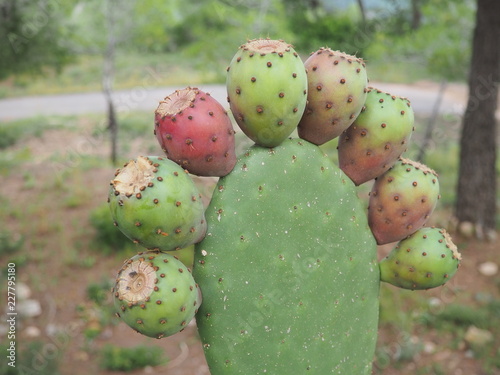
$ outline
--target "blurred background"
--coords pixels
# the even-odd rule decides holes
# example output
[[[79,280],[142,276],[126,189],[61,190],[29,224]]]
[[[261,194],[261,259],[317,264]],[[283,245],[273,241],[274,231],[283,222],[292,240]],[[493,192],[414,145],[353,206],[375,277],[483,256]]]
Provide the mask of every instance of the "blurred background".
[[[282,39],[292,44],[303,60],[320,47],[331,47],[365,59],[371,86],[411,99],[416,113],[415,131],[405,156],[423,162],[439,172],[442,198],[429,224],[448,228],[465,259],[455,278],[443,287],[423,292],[404,291],[388,285],[381,285],[380,332],[373,369],[374,374],[500,374],[500,290],[498,233],[500,197],[496,189],[500,173],[498,149],[498,85],[500,74],[500,10],[496,0],[198,0],[194,3],[180,0],[0,0],[0,286],[3,297],[7,294],[7,264],[15,263],[17,323],[16,332],[17,368],[11,368],[3,358],[0,362],[0,374],[195,374],[209,374],[193,321],[183,333],[157,341],[136,334],[115,317],[110,292],[117,271],[125,260],[140,250],[114,227],[106,202],[109,182],[118,166],[139,155],[160,155],[162,151],[153,135],[153,114],[160,100],[177,89],[192,86],[210,92],[226,107],[225,70],[241,43],[260,37]],[[0,343],[2,356],[9,351],[7,318],[0,320]],[[196,182],[208,203],[215,179],[197,177]],[[336,161],[336,140],[321,146]],[[240,132],[236,132],[239,153],[250,144]],[[359,198],[367,200],[371,182],[359,187]],[[386,246],[379,249],[380,259],[392,249]]]

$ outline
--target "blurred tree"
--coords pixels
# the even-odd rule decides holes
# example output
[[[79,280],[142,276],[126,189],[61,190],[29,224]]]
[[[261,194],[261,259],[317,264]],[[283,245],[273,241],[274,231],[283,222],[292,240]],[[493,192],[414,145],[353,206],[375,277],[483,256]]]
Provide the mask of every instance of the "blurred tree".
[[[369,43],[372,33],[372,26],[373,20],[364,18],[366,15],[364,2],[359,0],[357,2],[353,2],[349,8],[345,9],[327,7],[326,2],[303,0],[283,0],[286,6],[287,13],[288,27],[295,35],[294,44],[297,50],[308,53],[316,50],[321,47],[327,47],[355,55],[362,55],[364,49]]]
[[[291,34],[287,27],[284,6],[281,0],[200,0],[181,13],[181,21],[169,29],[170,43],[191,60],[195,68],[200,71],[211,72],[220,72],[221,78],[225,76],[227,64],[234,54],[239,46],[248,40],[263,37],[268,37],[272,39],[282,39],[291,42]]]
[[[412,12],[411,30],[415,30],[419,28],[421,24],[422,15],[420,7],[421,0],[411,0]]]
[[[113,87],[115,72],[115,61],[116,47],[119,37],[116,32],[116,15],[114,10],[117,5],[116,0],[105,0],[105,17],[107,40],[104,55],[104,60],[102,78],[102,89],[107,102],[108,127],[111,139],[111,153],[110,157],[113,164],[117,163],[118,125],[113,97]]]
[[[496,185],[497,127],[495,115],[498,98],[498,86],[500,82],[500,0],[477,0],[476,23],[473,38],[472,57],[469,78],[469,97],[462,124],[460,147],[460,164],[457,190],[456,213],[459,223],[470,222],[476,226],[478,235],[485,235],[494,234],[496,210]]]
[[[64,27],[64,7],[60,6],[59,2],[54,0],[35,1],[5,0],[0,0],[0,80],[12,74],[29,73],[41,73],[44,67],[51,66],[59,69],[70,60],[71,56],[68,45],[64,43],[67,39],[70,29]]]
[[[363,0],[357,0],[357,3],[359,8],[362,21],[362,24],[365,25],[366,25],[366,21],[367,17],[366,16],[366,11],[365,7],[364,2]]]

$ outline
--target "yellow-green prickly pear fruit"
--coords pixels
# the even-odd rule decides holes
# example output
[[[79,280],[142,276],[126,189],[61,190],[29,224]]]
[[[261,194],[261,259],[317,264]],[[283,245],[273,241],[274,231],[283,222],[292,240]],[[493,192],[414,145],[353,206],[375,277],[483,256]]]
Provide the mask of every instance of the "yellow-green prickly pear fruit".
[[[286,139],[296,129],[304,110],[307,97],[307,78],[304,65],[300,57],[290,44],[280,40],[262,39],[254,39],[242,45],[233,58],[227,70],[227,89],[230,108],[237,123],[244,133],[257,144],[266,147],[273,147],[278,145]]]
[[[399,287],[413,290],[433,288],[444,284],[455,274],[460,264],[461,256],[446,230],[435,228],[422,228],[407,238],[399,242],[389,255],[380,262],[381,280]]]

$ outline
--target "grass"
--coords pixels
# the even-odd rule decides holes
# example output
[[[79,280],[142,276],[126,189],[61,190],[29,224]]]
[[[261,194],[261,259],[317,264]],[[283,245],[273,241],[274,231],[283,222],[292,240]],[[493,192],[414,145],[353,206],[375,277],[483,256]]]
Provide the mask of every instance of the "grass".
[[[152,87],[184,85],[188,82],[192,85],[197,85],[211,83],[222,83],[225,79],[225,66],[220,67],[220,72],[209,72],[197,71],[189,61],[178,54],[156,54],[118,53],[116,57],[116,73],[114,83],[114,89],[128,89],[136,87]],[[103,60],[102,55],[83,55],[77,57],[74,63],[67,65],[59,74],[49,68],[40,76],[18,76],[0,83],[0,98],[40,95],[98,91],[102,91],[101,80]]]

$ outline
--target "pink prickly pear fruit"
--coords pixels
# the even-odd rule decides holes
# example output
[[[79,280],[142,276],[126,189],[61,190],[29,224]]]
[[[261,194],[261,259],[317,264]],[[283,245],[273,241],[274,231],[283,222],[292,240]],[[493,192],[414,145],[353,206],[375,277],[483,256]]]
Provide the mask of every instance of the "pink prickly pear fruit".
[[[340,135],[338,147],[339,163],[340,168],[348,175],[355,184],[359,185],[383,174],[394,164],[406,149],[413,130],[414,118],[414,113],[409,100],[369,87],[363,109],[351,126]]]
[[[194,316],[201,304],[201,292],[189,269],[180,261],[173,256],[162,252],[149,251],[138,254],[126,261],[118,273],[116,281],[112,291],[114,299],[114,305],[117,310],[117,315],[129,326],[143,335],[154,338],[161,338],[170,336],[184,329]]]
[[[227,69],[227,79],[226,83],[230,108],[238,125],[246,135],[258,145],[266,147],[275,147],[282,143],[296,129],[305,107],[307,96],[307,78],[303,61],[291,45],[281,40],[261,39],[256,39],[243,44],[236,53]]]
[[[306,68],[308,81],[308,92],[306,108],[298,126],[298,136],[315,144],[320,145],[337,137],[351,125],[360,112],[365,102],[368,82],[365,64],[362,59],[347,54],[339,51],[333,51],[327,48],[322,48],[311,54],[304,64]]]
[[[440,197],[438,177],[435,171],[420,163],[408,159],[400,158],[392,168],[377,178],[370,193],[368,213],[368,222],[374,236],[379,245],[398,241],[405,238],[424,226],[427,220],[435,208]]]
[[[448,233],[444,229],[432,228],[422,228],[407,238],[399,242],[389,255],[380,262],[381,280],[404,289],[417,290],[434,288],[444,284],[454,276],[460,264],[461,256]]]
[[[172,160],[191,173],[200,176],[223,176],[230,173],[236,162],[234,132],[231,121],[227,113],[219,102],[208,94],[196,88],[188,87],[182,90],[177,90],[160,102],[155,112],[155,135],[160,145],[168,158]]]

